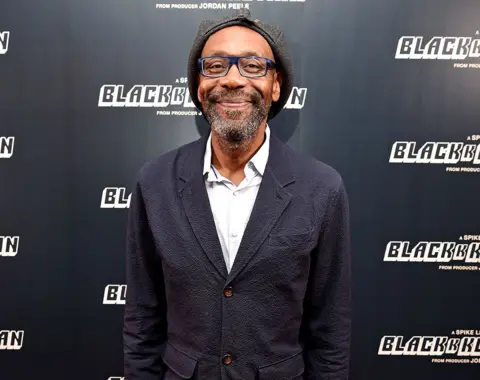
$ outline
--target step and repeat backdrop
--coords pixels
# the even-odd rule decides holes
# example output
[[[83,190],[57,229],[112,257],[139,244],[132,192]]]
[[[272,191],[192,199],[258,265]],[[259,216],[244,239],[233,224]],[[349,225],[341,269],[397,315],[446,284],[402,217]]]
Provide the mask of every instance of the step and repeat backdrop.
[[[186,79],[186,60],[200,20],[217,18],[234,9],[249,8],[257,19],[284,26],[294,60],[296,81],[285,110],[270,123],[273,132],[295,149],[311,155],[337,169],[344,177],[351,204],[354,304],[351,380],[452,380],[477,379],[480,373],[480,157],[480,3],[476,0],[362,0],[204,0],[81,0],[46,0],[42,2],[2,0],[0,10],[0,379],[123,380],[122,324],[125,295],[125,226],[134,178],[144,161],[194,140],[210,129],[188,95]]]

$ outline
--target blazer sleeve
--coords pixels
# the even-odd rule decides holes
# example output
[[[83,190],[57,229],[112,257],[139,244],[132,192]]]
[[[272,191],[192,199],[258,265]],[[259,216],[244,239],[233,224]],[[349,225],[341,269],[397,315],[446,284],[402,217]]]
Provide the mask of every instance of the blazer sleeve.
[[[318,244],[312,253],[311,270],[305,298],[303,328],[305,364],[306,368],[304,378],[308,380],[347,380],[349,369],[351,325],[351,270],[349,218],[349,208],[347,195],[342,179],[337,191],[333,191],[329,199],[326,216],[323,221]]]
[[[124,372],[125,380],[159,380],[163,378],[164,368],[161,358],[162,346],[166,340],[167,333],[165,288],[160,256],[156,254],[153,236],[149,226],[140,185],[138,181],[132,193],[127,225],[126,272],[127,291],[124,316],[123,335],[124,359]]]

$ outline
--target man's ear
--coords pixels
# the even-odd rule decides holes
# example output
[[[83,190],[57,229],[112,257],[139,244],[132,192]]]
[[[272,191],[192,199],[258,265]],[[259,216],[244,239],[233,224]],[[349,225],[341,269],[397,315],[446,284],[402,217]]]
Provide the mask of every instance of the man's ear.
[[[272,99],[275,103],[280,98],[281,88],[283,79],[282,74],[281,72],[275,72],[274,79],[273,89],[272,94]]]
[[[197,86],[198,84],[197,91],[197,97],[200,102],[201,104],[203,100],[202,98],[202,95],[200,89],[200,74],[197,74]]]

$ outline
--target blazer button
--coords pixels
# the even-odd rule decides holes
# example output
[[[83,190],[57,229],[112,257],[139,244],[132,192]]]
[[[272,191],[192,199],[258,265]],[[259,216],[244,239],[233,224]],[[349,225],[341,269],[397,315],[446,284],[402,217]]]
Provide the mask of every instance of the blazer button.
[[[231,288],[230,286],[225,288],[223,293],[225,297],[231,297],[233,295],[233,291],[232,286]]]
[[[232,363],[233,359],[232,355],[230,354],[226,354],[225,356],[224,354],[223,360],[223,364],[228,365]]]

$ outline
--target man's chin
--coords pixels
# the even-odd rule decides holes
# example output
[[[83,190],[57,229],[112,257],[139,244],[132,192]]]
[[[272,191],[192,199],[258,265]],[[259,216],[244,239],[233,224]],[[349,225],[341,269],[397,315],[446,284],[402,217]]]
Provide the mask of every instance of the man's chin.
[[[219,116],[224,119],[229,120],[244,120],[249,116],[251,112],[250,108],[251,108],[250,102],[240,106],[226,106],[219,103],[218,102],[216,111]]]
[[[228,112],[230,113],[220,113],[219,116],[223,121],[238,122],[243,122],[247,120],[249,115],[248,113],[234,113]]]

